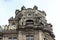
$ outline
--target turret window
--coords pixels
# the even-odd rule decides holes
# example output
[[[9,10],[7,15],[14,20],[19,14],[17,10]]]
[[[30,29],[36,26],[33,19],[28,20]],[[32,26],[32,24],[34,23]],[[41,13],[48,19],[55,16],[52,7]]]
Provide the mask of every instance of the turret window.
[[[31,14],[27,14],[28,17],[31,17]]]
[[[27,20],[26,23],[26,25],[30,25],[34,24],[33,20]]]
[[[12,23],[12,26],[16,27],[15,23]]]

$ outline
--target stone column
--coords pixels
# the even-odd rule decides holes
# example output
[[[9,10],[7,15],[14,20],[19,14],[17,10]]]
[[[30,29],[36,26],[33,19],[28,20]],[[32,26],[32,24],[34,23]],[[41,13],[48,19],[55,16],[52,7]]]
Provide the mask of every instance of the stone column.
[[[26,36],[27,35],[23,34],[23,40],[26,40]]]
[[[40,29],[39,31],[39,40],[44,40],[44,35],[42,31]]]
[[[3,40],[4,40],[4,35],[2,39]]]
[[[39,35],[38,31],[35,31],[34,36],[34,40],[39,40]]]
[[[20,30],[18,33],[18,40],[22,40],[22,34]]]
[[[3,36],[3,40],[8,40],[8,37],[7,36]]]

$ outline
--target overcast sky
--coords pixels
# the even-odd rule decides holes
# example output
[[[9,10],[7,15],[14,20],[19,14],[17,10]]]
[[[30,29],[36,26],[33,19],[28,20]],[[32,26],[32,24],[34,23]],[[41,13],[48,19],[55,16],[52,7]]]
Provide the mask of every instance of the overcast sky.
[[[58,40],[60,40],[60,26],[59,28],[60,24],[59,26],[60,22],[60,0],[0,0],[0,25],[3,25],[8,24],[8,19],[13,16],[14,18],[15,14],[15,10],[18,9],[20,9],[23,5],[27,8],[33,8],[34,5],[38,6],[39,10],[44,10],[46,12],[47,16],[46,15],[47,22],[52,24],[53,26],[53,31],[56,37],[55,39]]]

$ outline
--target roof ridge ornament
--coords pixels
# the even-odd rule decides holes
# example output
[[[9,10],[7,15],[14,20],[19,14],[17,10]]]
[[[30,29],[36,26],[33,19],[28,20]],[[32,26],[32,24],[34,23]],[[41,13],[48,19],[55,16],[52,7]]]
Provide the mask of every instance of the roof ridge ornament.
[[[35,10],[39,9],[38,8],[36,5],[32,8]]]
[[[25,10],[26,9],[24,5],[21,7],[21,10]]]

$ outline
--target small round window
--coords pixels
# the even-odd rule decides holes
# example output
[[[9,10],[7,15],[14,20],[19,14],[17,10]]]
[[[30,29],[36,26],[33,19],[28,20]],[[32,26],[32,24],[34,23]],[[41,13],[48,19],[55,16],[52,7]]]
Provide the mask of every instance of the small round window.
[[[31,16],[31,14],[28,14],[28,16]]]

